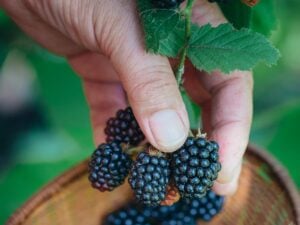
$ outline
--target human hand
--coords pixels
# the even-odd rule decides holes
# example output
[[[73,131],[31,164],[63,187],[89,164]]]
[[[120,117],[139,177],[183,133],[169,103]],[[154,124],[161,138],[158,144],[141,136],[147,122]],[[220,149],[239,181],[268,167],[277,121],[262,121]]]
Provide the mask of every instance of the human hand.
[[[141,128],[150,143],[159,149],[165,151],[172,151],[181,146],[187,137],[189,126],[186,110],[183,103],[170,65],[167,59],[163,57],[145,53],[142,36],[134,1],[120,0],[81,1],[77,0],[52,1],[42,0],[0,0],[1,4],[24,31],[49,50],[66,57],[74,69],[82,78],[85,91],[90,108],[95,140],[97,144],[104,140],[104,127],[107,119],[119,109],[125,107],[128,99]],[[252,110],[251,105],[252,79],[250,73],[236,72],[230,76],[222,76],[217,72],[212,75],[196,72],[190,65],[186,71],[185,86],[193,99],[202,106],[203,114],[204,130],[210,134],[212,138],[220,143],[220,158],[223,168],[214,189],[220,194],[229,194],[235,190],[241,165],[241,159],[248,141]],[[195,4],[194,21],[200,24],[210,23],[216,25],[225,21],[216,5],[202,0]]]

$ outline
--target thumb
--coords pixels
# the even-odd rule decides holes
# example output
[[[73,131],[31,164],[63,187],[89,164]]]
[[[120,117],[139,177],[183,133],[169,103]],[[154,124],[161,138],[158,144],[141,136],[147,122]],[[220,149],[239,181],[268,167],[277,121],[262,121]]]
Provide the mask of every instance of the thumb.
[[[189,126],[188,118],[174,75],[167,59],[160,56],[150,55],[144,52],[143,47],[137,45],[134,51],[128,56],[121,54],[111,58],[120,76],[121,81],[127,94],[128,99],[141,128],[150,143],[160,150],[168,152],[178,149],[184,142],[187,137]],[[125,46],[120,52],[126,53],[127,50]]]
[[[119,43],[110,46],[117,46],[117,49],[110,49],[110,58],[115,68],[119,75],[127,96],[136,118],[142,130],[150,143],[161,151],[170,152],[175,150],[182,146],[187,137],[189,128],[189,123],[187,113],[183,102],[171,67],[167,58],[160,56],[146,53],[144,49],[142,36],[140,32],[140,28],[138,24],[133,23],[130,27],[133,31],[123,33],[123,36]]]

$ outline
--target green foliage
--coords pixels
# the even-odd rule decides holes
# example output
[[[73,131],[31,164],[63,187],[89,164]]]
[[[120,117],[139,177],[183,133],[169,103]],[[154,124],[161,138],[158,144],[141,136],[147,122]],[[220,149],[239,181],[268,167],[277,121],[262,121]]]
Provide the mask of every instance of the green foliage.
[[[265,37],[245,28],[238,30],[234,28],[229,24],[224,24],[214,28],[209,25],[199,27],[196,25],[192,25],[192,29],[189,29],[188,25],[184,26],[189,19],[190,14],[186,10],[182,11],[178,10],[160,9],[153,8],[150,0],[138,0],[138,7],[145,34],[145,42],[147,50],[152,53],[159,54],[170,57],[174,57],[178,56],[179,52],[183,52],[185,57],[185,51],[180,51],[183,49],[187,50],[187,55],[197,69],[209,72],[213,70],[219,70],[225,73],[228,73],[236,69],[245,70],[251,69],[261,61],[268,65],[272,65],[276,63],[279,57],[279,53]],[[238,12],[242,14],[228,14],[237,27],[249,26],[250,9],[246,12]],[[240,9],[244,9],[242,5],[235,3],[235,7],[231,11],[237,11]],[[242,23],[237,25],[238,17]]]
[[[179,14],[178,10],[170,9],[153,9],[153,7],[149,0],[138,0],[138,6],[145,33],[145,42],[147,50],[150,52],[158,54],[158,53],[169,57],[176,57],[184,44],[184,22]]]
[[[0,27],[2,27],[6,25],[6,24],[10,22],[9,16],[8,18],[7,16],[4,12],[3,10],[2,12],[0,8]]]
[[[245,27],[249,27],[250,25],[252,10],[252,9],[244,4],[240,1],[234,0],[235,1],[231,1],[228,3],[220,3],[219,5],[221,9],[225,16],[232,25],[237,29],[239,29]]]
[[[295,100],[291,100],[283,103],[278,106],[272,108],[272,110],[266,110],[262,112],[255,117],[251,134],[251,142],[254,142],[266,148],[274,154],[274,156],[282,162],[286,167],[290,169],[290,173],[292,177],[295,181],[298,187],[300,187],[299,161],[294,159],[295,156],[299,155],[299,146],[299,139],[297,133],[299,129],[300,117],[300,100],[299,98]]]
[[[5,203],[0,206],[1,211],[0,216],[0,224],[4,224],[8,217],[19,207],[31,196],[36,192],[44,185],[67,169],[74,165],[78,160],[66,160],[50,163],[24,164],[19,164],[13,167],[8,171],[4,174],[0,174],[0,202]]]
[[[0,10],[0,66],[2,65],[7,54],[9,50],[9,46],[8,45],[14,37],[13,37],[11,26],[9,26],[10,22],[9,24],[10,21],[6,15]]]
[[[192,34],[188,48],[188,56],[192,63],[200,70],[210,71],[218,69],[226,73],[230,72],[236,69],[245,70],[252,69],[257,63],[264,62],[268,65],[275,64],[279,57],[279,53],[276,49],[272,47],[270,42],[263,36],[248,29],[235,30],[230,24],[223,24],[213,29],[209,24],[202,27],[193,26]]]
[[[181,95],[185,104],[189,119],[190,124],[190,128],[193,129],[197,129],[199,128],[200,120],[200,109],[198,105],[191,100],[191,99],[185,91],[181,91]]]
[[[260,1],[257,5],[251,8],[247,6],[240,1],[232,1],[228,4],[224,4],[220,3],[219,5],[222,11],[229,22],[233,24],[234,27],[238,29],[252,27],[250,28],[254,30],[267,36],[269,36],[276,27],[277,23],[275,12],[275,5],[273,0],[263,0],[265,1]]]
[[[265,0],[263,1],[259,1],[261,2],[254,7],[253,6],[253,10],[251,22],[251,28],[256,31],[261,33],[267,36],[269,36],[274,29],[275,29],[277,25],[277,21],[275,13],[275,5],[273,0]]]

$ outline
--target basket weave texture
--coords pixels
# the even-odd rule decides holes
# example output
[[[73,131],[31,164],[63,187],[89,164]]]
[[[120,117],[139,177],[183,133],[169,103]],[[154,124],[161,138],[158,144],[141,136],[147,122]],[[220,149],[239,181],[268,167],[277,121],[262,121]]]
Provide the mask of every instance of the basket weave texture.
[[[300,225],[300,203],[299,196],[294,185],[285,171],[278,163],[264,151],[258,149],[253,147],[248,147],[245,158],[240,181],[239,189],[235,195],[227,198],[224,210],[215,218],[209,223],[198,222],[200,224],[223,225]],[[100,225],[105,215],[123,205],[132,198],[132,192],[127,184],[123,185],[112,192],[101,193],[91,188],[87,178],[87,160],[79,165],[62,175],[45,187],[33,197],[22,207],[13,214],[6,224],[9,225],[51,225]]]

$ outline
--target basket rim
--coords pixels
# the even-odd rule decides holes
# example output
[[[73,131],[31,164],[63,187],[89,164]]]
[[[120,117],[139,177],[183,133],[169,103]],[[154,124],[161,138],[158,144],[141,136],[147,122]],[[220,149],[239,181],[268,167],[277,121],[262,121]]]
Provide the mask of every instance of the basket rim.
[[[31,197],[19,208],[10,216],[5,224],[8,225],[17,225],[22,224],[23,221],[27,219],[34,210],[48,200],[55,194],[61,191],[64,187],[68,185],[78,178],[86,174],[87,168],[88,158],[82,162],[69,169],[47,184]],[[251,154],[257,156],[263,161],[267,162],[274,173],[279,183],[287,190],[287,194],[291,203],[292,203],[296,220],[296,225],[300,225],[300,196],[294,183],[289,174],[282,164],[269,153],[262,148],[252,144],[249,144],[247,148],[247,154]]]

